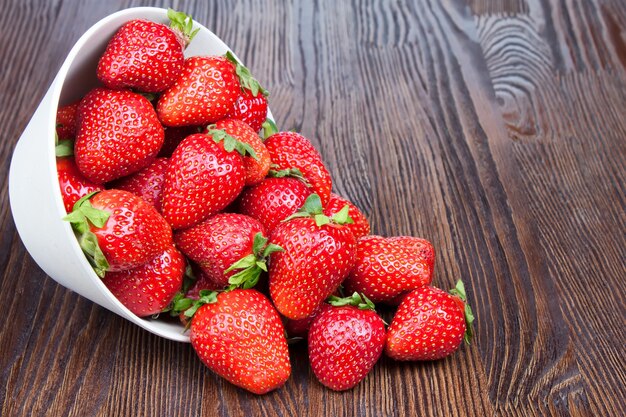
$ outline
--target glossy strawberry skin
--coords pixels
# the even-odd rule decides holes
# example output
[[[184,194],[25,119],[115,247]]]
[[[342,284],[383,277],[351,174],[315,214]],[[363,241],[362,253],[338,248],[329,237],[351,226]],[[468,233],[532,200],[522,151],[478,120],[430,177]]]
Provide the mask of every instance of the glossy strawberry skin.
[[[56,121],[56,131],[59,139],[74,139],[76,134],[77,114],[80,103],[80,101],[72,104],[64,106],[59,106],[57,110]]]
[[[220,211],[230,204],[239,194],[243,188],[245,179],[245,171],[242,158],[237,152],[229,152],[225,151],[222,143],[215,143],[209,136],[202,134],[194,134],[183,140],[170,159],[170,165],[166,172],[165,181],[161,201],[161,209],[164,217],[174,229],[178,229],[190,227]]]
[[[234,263],[244,257],[253,253],[254,236],[258,233],[265,233],[261,224],[253,218],[244,215],[232,213],[218,213],[199,224],[187,229],[175,233],[174,240],[178,248],[189,258],[200,266],[209,280],[215,283],[220,287],[228,286],[228,278],[233,275],[238,271],[224,272]]]
[[[193,126],[185,126],[183,127],[164,127],[164,136],[165,134],[164,142],[158,154],[159,157],[165,157],[169,158],[173,153],[180,143],[188,136],[201,132],[205,127]]]
[[[434,271],[435,261],[435,249],[431,242],[425,239],[411,236],[397,236],[388,238],[389,241],[403,246],[409,249],[418,255],[423,261],[427,263],[431,270]]]
[[[94,183],[104,183],[136,172],[152,163],[163,143],[164,137],[163,129],[150,102],[141,95],[125,90],[111,90],[103,88],[95,88],[81,102],[78,114],[78,127],[74,150],[76,162],[81,173]]]
[[[225,58],[216,56],[206,57],[195,57],[186,58],[182,74],[172,86],[162,94],[157,105],[157,111],[159,118],[164,125],[172,127],[200,125],[207,125],[226,117],[230,111],[241,90],[234,65]]]
[[[330,217],[339,212],[347,204],[349,208],[349,216],[353,219],[353,224],[345,224],[353,233],[357,239],[370,234],[370,226],[368,221],[364,214],[350,201],[336,194],[332,193],[328,203],[324,208],[324,214]]]
[[[164,252],[172,244],[172,235],[171,228],[155,208],[133,194],[122,190],[105,190],[90,198],[91,205],[97,209],[106,211],[111,214],[103,228],[98,228],[90,224],[90,230],[96,235],[99,246],[110,265],[109,271],[118,271],[132,269],[144,264]]]
[[[255,132],[259,132],[267,117],[268,106],[267,99],[260,91],[255,97],[249,89],[244,89],[237,98],[232,109],[229,114],[228,117],[241,120],[250,126]]]
[[[132,312],[140,317],[144,317],[157,314],[168,306],[177,292],[181,289],[185,270],[186,262],[183,256],[172,244],[160,255],[145,264],[133,269],[107,273],[102,281],[116,298]]]
[[[279,223],[299,210],[303,205],[307,197],[314,192],[301,181],[294,178],[286,178],[267,178],[257,185],[245,189],[241,194],[237,201],[237,211],[259,220],[269,235]]]
[[[353,387],[366,377],[381,356],[385,343],[386,332],[383,320],[372,310],[362,310],[353,306],[332,307],[319,314],[312,323],[308,336],[308,350],[311,367],[318,380],[328,388],[338,391],[346,390]]]
[[[294,320],[286,318],[283,320],[286,332],[289,337],[298,337],[307,338],[309,330],[313,322],[319,314],[326,310],[331,308],[330,304],[323,302],[310,316],[300,319]]]
[[[279,132],[266,139],[264,143],[269,152],[272,164],[276,165],[276,170],[281,170],[293,168],[299,169],[304,177],[311,185],[315,193],[319,195],[323,206],[327,205],[330,198],[332,186],[332,179],[322,160],[320,155],[310,142],[310,141],[300,134],[293,132]]]
[[[466,323],[464,313],[464,304],[462,300],[439,289],[429,286],[424,286],[413,291],[406,296],[399,307],[388,330],[388,335],[385,347],[385,353],[391,358],[404,361],[427,360],[434,360],[444,358],[457,350],[462,342],[466,329]]]
[[[317,227],[314,218],[296,218],[280,224],[273,231],[270,241],[282,247],[284,251],[271,254],[269,273],[269,285],[271,298],[279,312],[289,319],[300,319],[310,316],[328,296],[333,293],[352,269],[355,263],[356,241],[349,229],[332,223]]]
[[[107,87],[114,89],[132,88],[145,92],[154,93],[162,91],[170,87],[181,74],[184,62],[184,41],[166,25],[140,19],[136,19],[125,24],[120,28],[109,42],[106,49],[99,62],[97,70],[98,79]]]
[[[399,297],[421,286],[428,285],[432,282],[432,269],[429,263],[423,259],[419,251],[415,251],[412,246],[379,236],[371,235],[358,239],[357,246],[356,265],[344,283],[344,287],[347,293],[359,292],[365,294],[373,303],[384,302],[392,304],[397,303]]]
[[[61,157],[57,159],[57,171],[60,188],[63,199],[65,209],[67,213],[71,212],[74,205],[79,199],[92,192],[102,190],[101,186],[93,183],[83,176],[78,169],[72,157]]]
[[[235,119],[225,119],[218,121],[215,125],[215,129],[223,130],[234,138],[251,146],[256,155],[256,159],[249,155],[247,155],[243,158],[246,172],[245,184],[249,186],[261,182],[266,176],[270,169],[271,162],[269,153],[263,142],[256,132],[252,128],[242,121]]]
[[[152,164],[141,170],[129,176],[118,180],[111,184],[111,188],[123,190],[130,192],[140,197],[160,211],[162,189],[166,172],[169,162],[167,158],[157,158]]]
[[[204,364],[213,371],[233,384],[256,394],[263,394],[281,387],[290,376],[291,368],[286,340],[282,323],[278,314],[267,298],[257,291],[236,289],[232,291],[218,294],[216,303],[203,305],[192,318],[190,337],[192,346]]]

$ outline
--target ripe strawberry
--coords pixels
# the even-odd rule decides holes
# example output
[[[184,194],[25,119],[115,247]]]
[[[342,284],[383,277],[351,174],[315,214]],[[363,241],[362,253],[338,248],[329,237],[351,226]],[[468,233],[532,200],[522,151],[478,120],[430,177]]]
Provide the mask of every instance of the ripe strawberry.
[[[165,157],[169,158],[173,153],[178,145],[188,136],[193,134],[202,132],[204,129],[203,127],[195,126],[186,126],[182,127],[164,127],[164,142],[158,154],[159,157]]]
[[[375,303],[382,302],[393,303],[394,299],[412,290],[425,285],[429,285],[432,281],[432,269],[430,265],[413,246],[405,244],[404,240],[396,241],[379,236],[372,235],[358,239],[357,246],[356,265],[344,283],[345,291],[363,293]]]
[[[96,88],[86,95],[80,105],[78,117],[78,128],[74,151],[77,165],[82,174],[95,183],[104,183],[136,172],[152,163],[163,143],[164,132],[149,101],[141,95],[125,90],[111,90],[103,88]]]
[[[58,107],[56,117],[56,132],[59,138],[64,139],[74,139],[75,135],[76,135],[77,113],[80,103],[79,101],[72,104]]]
[[[346,225],[353,233],[356,239],[357,239],[370,234],[370,226],[368,221],[364,214],[352,203],[348,200],[336,194],[331,193],[330,199],[324,210],[324,214],[330,217],[339,212],[344,206],[348,205],[349,209],[348,213],[354,223]]]
[[[296,337],[307,338],[309,330],[311,325],[318,315],[327,310],[331,308],[330,304],[323,302],[310,316],[300,319],[293,320],[287,318],[283,319],[285,328],[287,334],[290,338]]]
[[[82,175],[78,169],[72,157],[61,157],[56,159],[57,165],[57,171],[60,188],[66,212],[70,213],[75,203],[81,198],[93,192],[102,190],[102,187],[91,182]]]
[[[246,174],[245,185],[253,185],[262,181],[269,172],[271,163],[269,153],[263,142],[256,132],[244,122],[234,119],[224,119],[208,127],[209,133],[214,130],[220,130],[240,141],[249,145],[254,152],[254,156],[250,155],[244,157],[244,163]]]
[[[307,198],[302,211],[294,215],[292,219],[278,225],[271,234],[271,242],[283,248],[285,252],[276,252],[271,255],[269,278],[270,295],[278,311],[286,317],[292,319],[300,319],[311,315],[327,297],[335,291],[354,266],[356,249],[356,241],[351,231],[342,225],[350,221],[346,208],[331,219],[322,214],[322,208],[319,196],[313,194]]]
[[[103,277],[105,272],[132,269],[144,264],[162,253],[172,242],[171,228],[156,210],[142,199],[126,191],[118,190],[105,190],[93,195],[85,196],[75,204],[73,211],[63,219],[70,221],[78,237],[79,243],[98,275]]]
[[[265,253],[267,240],[263,236],[264,230],[261,224],[253,218],[244,215],[231,213],[218,213],[199,224],[187,229],[175,233],[174,240],[177,246],[185,255],[198,264],[210,280],[222,288],[230,284],[237,285],[247,280],[248,288],[254,286],[258,280],[262,270],[267,270],[265,260],[269,253]],[[270,252],[276,247],[269,247]]]
[[[267,90],[263,88],[255,78],[253,78],[249,70],[238,61],[231,52],[227,52],[225,57],[234,64],[241,84],[241,91],[229,113],[228,117],[241,120],[250,126],[256,133],[260,130],[267,117],[267,109],[268,107],[266,98],[269,94]]]
[[[289,178],[267,178],[257,185],[245,189],[241,194],[237,202],[239,212],[254,218],[261,222],[268,234],[271,234],[278,223],[297,212],[299,208],[303,205],[307,197],[312,194],[312,190],[301,181],[295,178]]]
[[[118,180],[111,184],[111,188],[128,191],[140,197],[160,211],[162,190],[165,177],[165,173],[169,165],[169,160],[166,158],[157,158],[152,164],[141,170],[131,175]]]
[[[435,252],[434,247],[431,242],[425,239],[415,237],[407,236],[397,236],[388,238],[388,240],[395,243],[403,246],[410,249],[415,253],[428,264],[431,270],[434,271],[435,257]]]
[[[227,116],[235,102],[240,91],[240,85],[235,72],[235,66],[225,58],[213,56],[207,57],[194,56],[186,59],[181,76],[170,88],[165,91],[159,99],[157,106],[157,111],[159,118],[164,125],[174,127],[180,126],[205,125],[215,122]]]
[[[356,292],[353,297],[331,301],[335,306],[329,308],[319,314],[314,320],[308,333],[308,350],[311,367],[318,380],[328,388],[338,391],[348,390],[358,384],[371,370],[382,354],[385,343],[385,327],[383,321],[374,310],[374,305],[367,299],[363,300]]]
[[[170,165],[167,170],[161,199],[162,205],[161,209],[164,217],[174,229],[186,228],[198,223],[225,208],[236,198],[243,188],[245,179],[245,171],[241,154],[232,151],[241,144],[229,144],[227,140],[216,142],[214,138],[204,134],[194,134],[183,140],[170,159]]]
[[[192,318],[190,336],[192,346],[201,360],[207,367],[233,384],[256,394],[263,394],[281,387],[289,378],[291,371],[288,349],[281,320],[278,314],[268,299],[257,291],[250,289],[237,289],[219,294],[212,293],[214,302],[203,305],[195,313]]]
[[[181,289],[185,268],[185,260],[183,255],[171,244],[163,253],[145,264],[133,269],[106,273],[103,282],[118,300],[137,316],[142,317],[158,314],[169,305],[176,293]]]
[[[463,339],[469,344],[472,336],[472,330],[471,326],[474,319],[471,309],[466,303],[465,289],[462,282],[458,281],[456,288],[449,294],[435,287],[427,286],[421,287],[408,294],[401,303],[388,330],[388,335],[385,347],[385,353],[390,357],[397,360],[434,360],[443,358],[455,352],[459,347]]]
[[[269,152],[272,163],[276,166],[275,170],[282,170],[295,168],[299,170],[303,176],[311,185],[315,193],[319,194],[323,207],[327,204],[330,198],[332,183],[331,177],[323,163],[320,155],[310,142],[303,136],[297,133],[291,132],[280,132],[270,136],[264,143]]]
[[[170,27],[163,24],[139,19],[129,21],[120,28],[109,42],[105,51],[98,64],[97,75],[100,81],[107,87],[113,89],[133,88],[143,92],[154,93],[162,91],[170,87],[181,74],[184,62],[183,50],[198,30],[192,31],[193,22],[191,17],[179,12],[169,9],[168,16],[171,21]]]

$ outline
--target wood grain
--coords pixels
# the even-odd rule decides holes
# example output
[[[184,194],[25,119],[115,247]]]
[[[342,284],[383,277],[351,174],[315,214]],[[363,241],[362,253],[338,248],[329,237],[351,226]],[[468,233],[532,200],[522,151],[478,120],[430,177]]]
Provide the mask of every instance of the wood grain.
[[[333,176],[335,191],[353,200],[369,215],[374,234],[410,234],[429,238],[438,250],[435,283],[445,289],[463,277],[477,318],[475,343],[447,359],[431,363],[398,363],[383,357],[368,378],[348,393],[325,390],[311,374],[303,344],[292,348],[293,375],[284,388],[259,398],[225,382],[203,367],[189,346],[159,339],[46,278],[24,249],[13,224],[8,201],[7,176],[0,176],[0,301],[6,317],[0,331],[0,412],[2,416],[198,416],[202,415],[321,416],[626,416],[626,302],[626,4],[618,0],[563,1],[549,0],[446,0],[318,2],[211,1],[150,2],[130,1],[35,1],[0,0],[0,66],[0,165],[7,173],[12,149],[72,45],[89,26],[114,11],[130,6],[147,5],[182,8],[229,43],[271,92],[270,104],[280,127],[299,130],[318,147]],[[384,316],[390,320],[394,311],[383,308]]]

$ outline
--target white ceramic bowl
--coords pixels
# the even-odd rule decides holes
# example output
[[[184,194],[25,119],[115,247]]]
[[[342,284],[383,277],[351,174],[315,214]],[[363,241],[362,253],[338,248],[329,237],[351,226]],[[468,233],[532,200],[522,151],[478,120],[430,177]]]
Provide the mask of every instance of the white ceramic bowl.
[[[155,320],[140,318],[133,314],[112,295],[94,272],[81,250],[69,224],[61,219],[65,214],[56,171],[54,140],[57,107],[76,101],[98,84],[96,76],[97,63],[111,37],[125,22],[139,18],[165,23],[169,22],[165,8],[140,7],[123,10],[110,15],[93,25],[76,43],[68,55],[48,91],[16,145],[10,166],[9,191],[11,209],[18,232],[27,250],[40,267],[57,282],[147,330],[155,334],[176,341],[189,342],[188,335],[184,334],[182,325]],[[185,56],[204,55],[221,55],[230,50],[217,36],[195,21],[194,26],[200,30],[185,51]]]

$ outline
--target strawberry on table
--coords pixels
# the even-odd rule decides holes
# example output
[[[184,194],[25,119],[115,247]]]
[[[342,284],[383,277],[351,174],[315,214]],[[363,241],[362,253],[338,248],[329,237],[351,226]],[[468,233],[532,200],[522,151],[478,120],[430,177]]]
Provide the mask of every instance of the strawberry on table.
[[[120,179],[110,184],[111,188],[123,190],[130,192],[140,197],[160,211],[162,190],[165,177],[165,173],[170,161],[166,158],[156,158],[154,162],[145,168],[129,176]]]
[[[225,57],[234,64],[241,84],[241,91],[235,102],[233,107],[227,117],[241,120],[250,126],[256,133],[260,130],[266,119],[268,106],[267,101],[268,91],[262,87],[256,79],[252,77],[250,71],[237,60],[231,52],[227,52]]]
[[[431,271],[434,271],[435,259],[435,250],[433,244],[428,240],[421,238],[409,236],[396,236],[388,238],[388,241],[392,242],[397,245],[401,245],[404,247],[409,249],[415,253],[429,265]]]
[[[67,213],[71,212],[74,205],[79,199],[95,191],[102,191],[102,186],[93,183],[83,176],[78,169],[72,156],[57,157],[57,171],[60,189],[63,199],[65,209]]]
[[[112,90],[104,88],[95,88],[81,102],[78,114],[78,128],[74,151],[77,165],[82,174],[95,183],[104,183],[136,172],[152,163],[163,144],[164,131],[150,102],[141,95],[125,90]]]
[[[307,338],[309,330],[311,325],[318,315],[330,308],[330,304],[324,302],[309,316],[301,319],[291,320],[293,319],[284,318],[284,324],[287,334],[290,338],[294,337]]]
[[[330,302],[333,306],[324,310],[315,317],[308,333],[308,351],[311,367],[318,380],[328,388],[338,391],[348,390],[361,382],[372,369],[382,354],[386,335],[384,321],[375,313],[373,303],[365,297],[361,297],[357,292],[351,297],[340,299],[332,296]]]
[[[250,289],[236,289],[228,292],[203,294],[200,300],[208,302],[197,309],[194,314],[193,309],[187,310],[186,315],[192,315],[190,338],[192,346],[203,363],[210,369],[233,384],[256,394],[263,394],[281,387],[290,376],[291,368],[283,324],[278,314],[268,299],[256,290]]]
[[[348,200],[332,192],[328,203],[324,208],[324,214],[330,217],[339,212],[346,204],[349,208],[348,215],[352,218],[353,223],[347,225],[357,239],[370,234],[370,226],[368,220],[358,207]]]
[[[239,194],[244,187],[245,177],[245,169],[241,153],[248,152],[246,146],[230,137],[211,136],[207,134],[193,134],[182,141],[170,159],[170,164],[166,172],[161,201],[161,210],[165,219],[169,222],[173,229],[180,229],[190,227],[217,213],[229,205]]]
[[[182,72],[184,61],[183,51],[199,29],[193,30],[193,21],[189,15],[169,9],[168,17],[171,21],[170,26],[141,19],[136,19],[126,23],[120,28],[109,42],[105,52],[100,59],[97,70],[97,75],[99,79],[106,87],[114,89],[133,88],[143,92],[154,93],[162,91],[170,87],[178,78]]]
[[[397,360],[407,361],[440,359],[450,355],[456,351],[464,339],[469,345],[472,335],[472,323],[474,319],[471,309],[466,302],[465,288],[462,281],[458,281],[455,289],[448,293],[437,288],[429,286],[419,288],[408,294],[401,303],[388,330],[388,335],[385,347],[385,353],[390,357]]]
[[[319,196],[312,194],[307,199],[301,212],[294,214],[291,219],[279,224],[272,233],[270,241],[285,251],[272,253],[270,261],[269,280],[270,295],[278,311],[289,319],[300,319],[310,316],[328,296],[334,292],[355,265],[356,241],[352,233],[344,224],[352,221],[347,214],[347,207],[331,219],[323,214]]]
[[[330,199],[332,184],[331,177],[323,162],[319,153],[306,137],[294,132],[279,132],[272,135],[263,142],[269,152],[272,163],[277,171],[288,169],[297,169],[308,182],[311,186],[315,193],[319,194],[323,207],[327,204]]]
[[[105,190],[92,195],[87,195],[76,203],[72,212],[63,219],[71,223],[78,237],[79,243],[97,274],[102,278],[107,271],[119,271],[135,268],[153,259],[167,249],[172,244],[172,235],[171,228],[155,208],[131,193],[121,190]]]
[[[397,303],[400,297],[414,289],[425,285],[429,285],[432,281],[432,269],[430,260],[435,258],[425,258],[420,250],[416,250],[415,246],[418,242],[422,244],[426,240],[413,241],[418,238],[403,237],[401,240],[373,235],[358,238],[357,244],[356,265],[344,283],[345,291],[363,293],[375,303],[384,302],[392,304]]]
[[[159,313],[167,307],[182,286],[186,262],[184,256],[171,244],[163,253],[145,264],[133,269],[106,273],[103,282],[116,298],[132,312],[140,317],[150,316]]]

